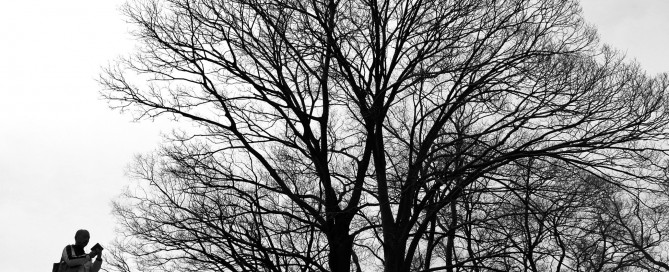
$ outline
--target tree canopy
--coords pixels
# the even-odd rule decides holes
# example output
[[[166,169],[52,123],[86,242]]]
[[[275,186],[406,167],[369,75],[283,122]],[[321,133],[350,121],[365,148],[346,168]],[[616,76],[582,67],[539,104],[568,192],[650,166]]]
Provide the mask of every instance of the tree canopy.
[[[384,1],[336,0],[136,0],[123,8],[140,44],[137,55],[122,59],[102,73],[103,96],[115,108],[132,111],[137,119],[168,117],[193,126],[175,133],[160,152],[139,156],[130,175],[147,182],[114,206],[127,238],[124,253],[136,257],[142,270],[215,271],[550,271],[605,271],[619,269],[659,270],[669,268],[658,250],[666,245],[666,145],[669,117],[667,97],[669,82],[666,74],[651,76],[610,48],[599,44],[595,30],[583,20],[578,1],[548,0],[390,0]]]

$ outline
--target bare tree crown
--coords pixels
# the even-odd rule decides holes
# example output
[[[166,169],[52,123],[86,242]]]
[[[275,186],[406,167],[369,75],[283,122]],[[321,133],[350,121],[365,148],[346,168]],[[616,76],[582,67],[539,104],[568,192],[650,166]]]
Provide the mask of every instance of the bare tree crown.
[[[144,259],[145,268],[224,271],[333,271],[368,270],[401,271],[464,270],[508,271],[520,266],[537,270],[567,267],[579,270],[583,258],[565,244],[567,237],[591,237],[575,229],[597,229],[568,224],[589,205],[585,199],[597,190],[584,188],[592,179],[619,188],[641,188],[652,194],[664,189],[665,148],[657,142],[667,139],[667,75],[648,76],[637,66],[624,61],[616,51],[598,43],[595,31],[584,22],[577,1],[537,0],[380,1],[214,0],[150,0],[130,2],[124,9],[141,44],[138,53],[105,70],[101,78],[103,94],[112,107],[135,112],[138,119],[166,116],[194,124],[195,128],[175,134],[172,142],[157,154],[139,157],[132,175],[150,182],[150,189],[126,195],[130,205],[119,203],[114,207],[128,235],[146,243],[127,251]],[[616,211],[621,226],[629,226],[625,209]],[[650,266],[661,266],[662,260],[641,256]],[[527,233],[526,240],[513,243],[514,232]],[[542,246],[550,247],[553,253],[536,257]],[[630,246],[639,255],[649,248]],[[522,214],[524,223],[509,223]],[[552,200],[562,203],[558,209],[549,204]],[[496,227],[510,232],[491,232]]]

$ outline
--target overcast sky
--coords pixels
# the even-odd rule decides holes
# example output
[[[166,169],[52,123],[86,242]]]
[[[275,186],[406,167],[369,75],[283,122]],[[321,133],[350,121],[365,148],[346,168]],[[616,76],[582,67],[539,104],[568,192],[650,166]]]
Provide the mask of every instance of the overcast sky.
[[[91,232],[91,245],[98,242],[106,246],[114,237],[114,220],[110,213],[110,203],[129,182],[123,172],[135,154],[145,153],[155,149],[160,141],[160,129],[166,130],[165,124],[147,122],[133,123],[130,116],[111,111],[99,97],[96,79],[101,67],[118,56],[132,51],[134,43],[127,32],[129,27],[117,11],[121,0],[94,1],[74,0],[51,1],[43,0],[24,0],[20,1],[5,1],[0,9],[0,267],[3,272],[27,272],[50,271],[52,262],[57,262],[63,247],[72,242],[75,231],[84,227]],[[669,72],[669,0],[584,0],[583,5],[586,18],[598,28],[602,41],[624,51],[630,59],[635,59],[651,73]]]

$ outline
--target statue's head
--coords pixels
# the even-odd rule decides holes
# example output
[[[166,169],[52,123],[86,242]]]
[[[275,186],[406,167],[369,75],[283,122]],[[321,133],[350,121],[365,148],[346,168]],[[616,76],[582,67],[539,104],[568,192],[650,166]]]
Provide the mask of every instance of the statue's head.
[[[90,235],[88,231],[83,229],[81,229],[77,231],[75,235],[75,245],[76,245],[83,248],[84,247],[88,244],[90,237]]]

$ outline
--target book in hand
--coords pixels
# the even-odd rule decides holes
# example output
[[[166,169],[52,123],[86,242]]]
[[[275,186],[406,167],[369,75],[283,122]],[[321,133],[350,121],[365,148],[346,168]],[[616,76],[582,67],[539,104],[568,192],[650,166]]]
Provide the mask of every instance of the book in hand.
[[[103,250],[104,248],[98,243],[97,243],[90,249],[94,251],[100,250]]]

